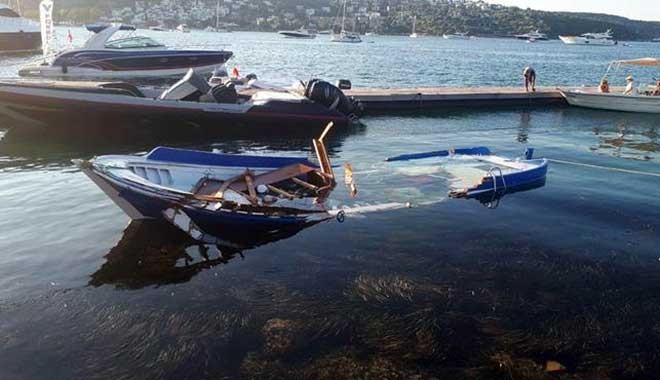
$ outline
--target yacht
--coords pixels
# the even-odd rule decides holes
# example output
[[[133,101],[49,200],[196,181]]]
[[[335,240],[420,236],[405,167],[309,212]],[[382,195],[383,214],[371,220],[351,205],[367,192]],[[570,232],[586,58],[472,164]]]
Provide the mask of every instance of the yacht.
[[[515,37],[515,38],[523,40],[528,40],[543,41],[548,40],[547,34],[539,32],[538,29],[537,30],[527,33],[513,36]]]
[[[279,31],[278,33],[286,38],[312,39],[316,38],[316,31],[302,28],[299,28],[301,29],[290,31]]]
[[[16,12],[4,4],[0,4],[0,53],[5,53],[10,52],[14,53],[25,52],[34,52],[41,50],[41,35],[40,28],[38,24],[22,17]]]
[[[585,33],[579,36],[559,36],[559,38],[563,43],[571,45],[588,45],[607,46],[611,46],[619,44],[614,38],[611,30],[607,30],[606,32],[602,33]]]
[[[446,39],[469,40],[470,39],[470,35],[469,37],[468,33],[455,33],[453,34],[443,34],[443,38]]]
[[[211,73],[216,67],[224,65],[233,55],[231,51],[217,50],[171,50],[162,44],[148,37],[134,35],[135,27],[121,24],[95,24],[86,26],[87,30],[95,34],[80,48],[68,50],[55,55],[51,60],[25,66],[18,71],[21,77],[41,77],[79,80],[84,79],[161,78],[184,75],[191,68],[202,74]],[[119,31],[132,32],[127,37],[111,39]]]
[[[362,41],[359,35],[353,32],[345,31],[345,21],[347,0],[345,0],[343,5],[342,12],[342,17],[341,30],[339,34],[333,34],[331,38],[331,42],[352,43],[358,43],[362,42]]]

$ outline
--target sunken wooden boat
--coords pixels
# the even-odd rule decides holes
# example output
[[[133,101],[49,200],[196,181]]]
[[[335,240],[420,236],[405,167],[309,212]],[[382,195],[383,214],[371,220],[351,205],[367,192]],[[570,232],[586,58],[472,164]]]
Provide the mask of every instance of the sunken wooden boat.
[[[204,78],[191,69],[185,77],[169,88],[159,88],[151,86],[138,86],[125,82],[79,82],[32,80],[0,80],[0,115],[13,119],[18,124],[14,129],[40,132],[59,131],[89,133],[99,130],[106,132],[141,129],[151,126],[154,130],[194,131],[209,135],[235,130],[241,132],[249,131],[261,135],[269,133],[276,134],[286,130],[308,131],[325,126],[328,122],[332,122],[338,127],[345,126],[357,121],[358,104],[345,96],[341,90],[327,82],[315,80],[289,88],[237,88],[233,82],[211,84]]]
[[[436,161],[443,164],[443,169],[453,179],[449,193],[449,197],[460,198],[472,198],[482,200],[493,200],[506,194],[537,188],[545,184],[548,166],[548,160],[544,158],[533,159],[533,149],[528,149],[525,153],[524,157],[511,159],[495,155],[486,147],[475,147],[419,153],[406,154],[388,158],[387,161],[403,161],[429,159],[443,161]]]
[[[89,161],[76,161],[77,165],[133,220],[148,219],[163,219],[183,230],[195,239],[207,243],[217,243],[213,237],[236,233],[275,233],[283,229],[299,227],[335,217],[325,209],[324,203],[336,184],[332,167],[323,140],[333,124],[329,124],[319,138],[313,140],[318,165],[305,158],[222,154],[193,150],[159,147],[144,155],[114,155],[97,157]]]

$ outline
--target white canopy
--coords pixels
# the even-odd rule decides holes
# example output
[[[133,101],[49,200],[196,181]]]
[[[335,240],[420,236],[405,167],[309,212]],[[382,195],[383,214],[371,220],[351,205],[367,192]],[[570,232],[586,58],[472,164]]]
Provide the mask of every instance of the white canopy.
[[[628,60],[624,60],[614,61],[613,63],[617,65],[626,65],[647,66],[651,66],[660,67],[660,58],[652,58],[648,57],[646,58],[641,58]]]

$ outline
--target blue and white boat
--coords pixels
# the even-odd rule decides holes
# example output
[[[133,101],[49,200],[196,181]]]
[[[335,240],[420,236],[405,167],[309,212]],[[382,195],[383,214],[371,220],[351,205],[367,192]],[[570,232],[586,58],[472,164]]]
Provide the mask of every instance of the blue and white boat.
[[[319,164],[312,163],[307,158],[235,155],[174,148],[159,147],[144,155],[115,155],[98,157],[88,161],[77,161],[77,165],[133,220],[148,219],[164,219],[190,234],[194,239],[210,243],[216,243],[211,237],[249,231],[256,233],[274,233],[285,228],[293,228],[334,217],[324,208],[324,203],[336,182],[323,140],[330,128],[330,124],[319,139],[314,139],[313,143]]]
[[[221,50],[173,50],[149,37],[130,34],[120,38],[111,39],[118,32],[132,32],[136,30],[134,26],[119,24],[95,24],[86,26],[87,30],[94,33],[81,48],[64,51],[52,57],[45,57],[46,61],[42,61],[22,67],[18,74],[23,77],[34,77],[79,80],[104,79],[163,78],[183,76],[191,67],[201,74],[208,74],[218,67],[224,65],[232,56],[233,52]]]
[[[387,161],[403,161],[429,159],[442,164],[442,168],[452,179],[449,196],[456,198],[474,198],[482,200],[486,197],[495,197],[544,185],[548,167],[548,160],[544,158],[538,159],[532,159],[533,149],[528,149],[523,158],[510,159],[495,155],[486,147],[457,149],[409,154],[388,158]]]

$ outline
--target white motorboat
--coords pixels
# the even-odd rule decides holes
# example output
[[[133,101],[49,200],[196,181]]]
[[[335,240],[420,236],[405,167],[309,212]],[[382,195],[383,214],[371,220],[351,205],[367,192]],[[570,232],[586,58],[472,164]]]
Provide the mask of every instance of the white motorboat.
[[[310,39],[312,39],[316,38],[316,33],[315,31],[302,28],[301,28],[297,30],[287,31],[279,31],[278,33],[286,38]]]
[[[454,33],[452,34],[443,34],[443,38],[446,39],[466,40],[469,40],[471,37],[467,34],[469,33]]]
[[[600,92],[596,89],[584,88],[575,88],[560,91],[570,105],[574,106],[605,110],[629,112],[650,113],[656,113],[660,114],[660,96],[652,96],[652,89],[642,89],[637,92],[637,95],[625,95],[621,93],[604,93]],[[614,67],[615,70],[624,65],[642,66],[651,67],[660,67],[660,59],[656,58],[642,58],[638,59],[626,60],[612,62],[608,71]]]
[[[528,33],[516,35],[514,37],[518,39],[525,40],[530,40],[541,41],[548,40],[547,34],[541,33],[538,29],[534,31],[531,31]]]
[[[0,4],[0,53],[5,53],[9,52],[13,53],[32,52],[41,50],[41,35],[40,28],[38,24],[22,17],[16,12],[4,4]]]
[[[190,33],[190,30],[187,24],[181,24],[177,26],[176,31],[184,33]]]
[[[603,33],[585,33],[579,36],[559,36],[559,38],[564,44],[573,45],[584,45],[607,46],[611,46],[619,44],[613,37],[612,30],[608,30]]]
[[[341,30],[339,34],[333,34],[331,38],[331,42],[350,43],[358,43],[362,42],[361,38],[357,33],[351,32],[345,30],[345,26],[346,10],[347,0],[345,0],[342,9],[342,13]]]
[[[134,32],[136,27],[120,24],[96,24],[87,26],[88,30],[94,33],[82,48],[67,50],[52,57],[44,57],[51,62],[40,61],[19,69],[19,75],[25,77],[36,77],[80,80],[85,79],[163,78],[183,75],[192,67],[199,73],[208,74],[231,58],[232,52],[221,50],[170,50],[162,44],[148,37],[131,34],[111,40],[115,33],[122,31]]]

